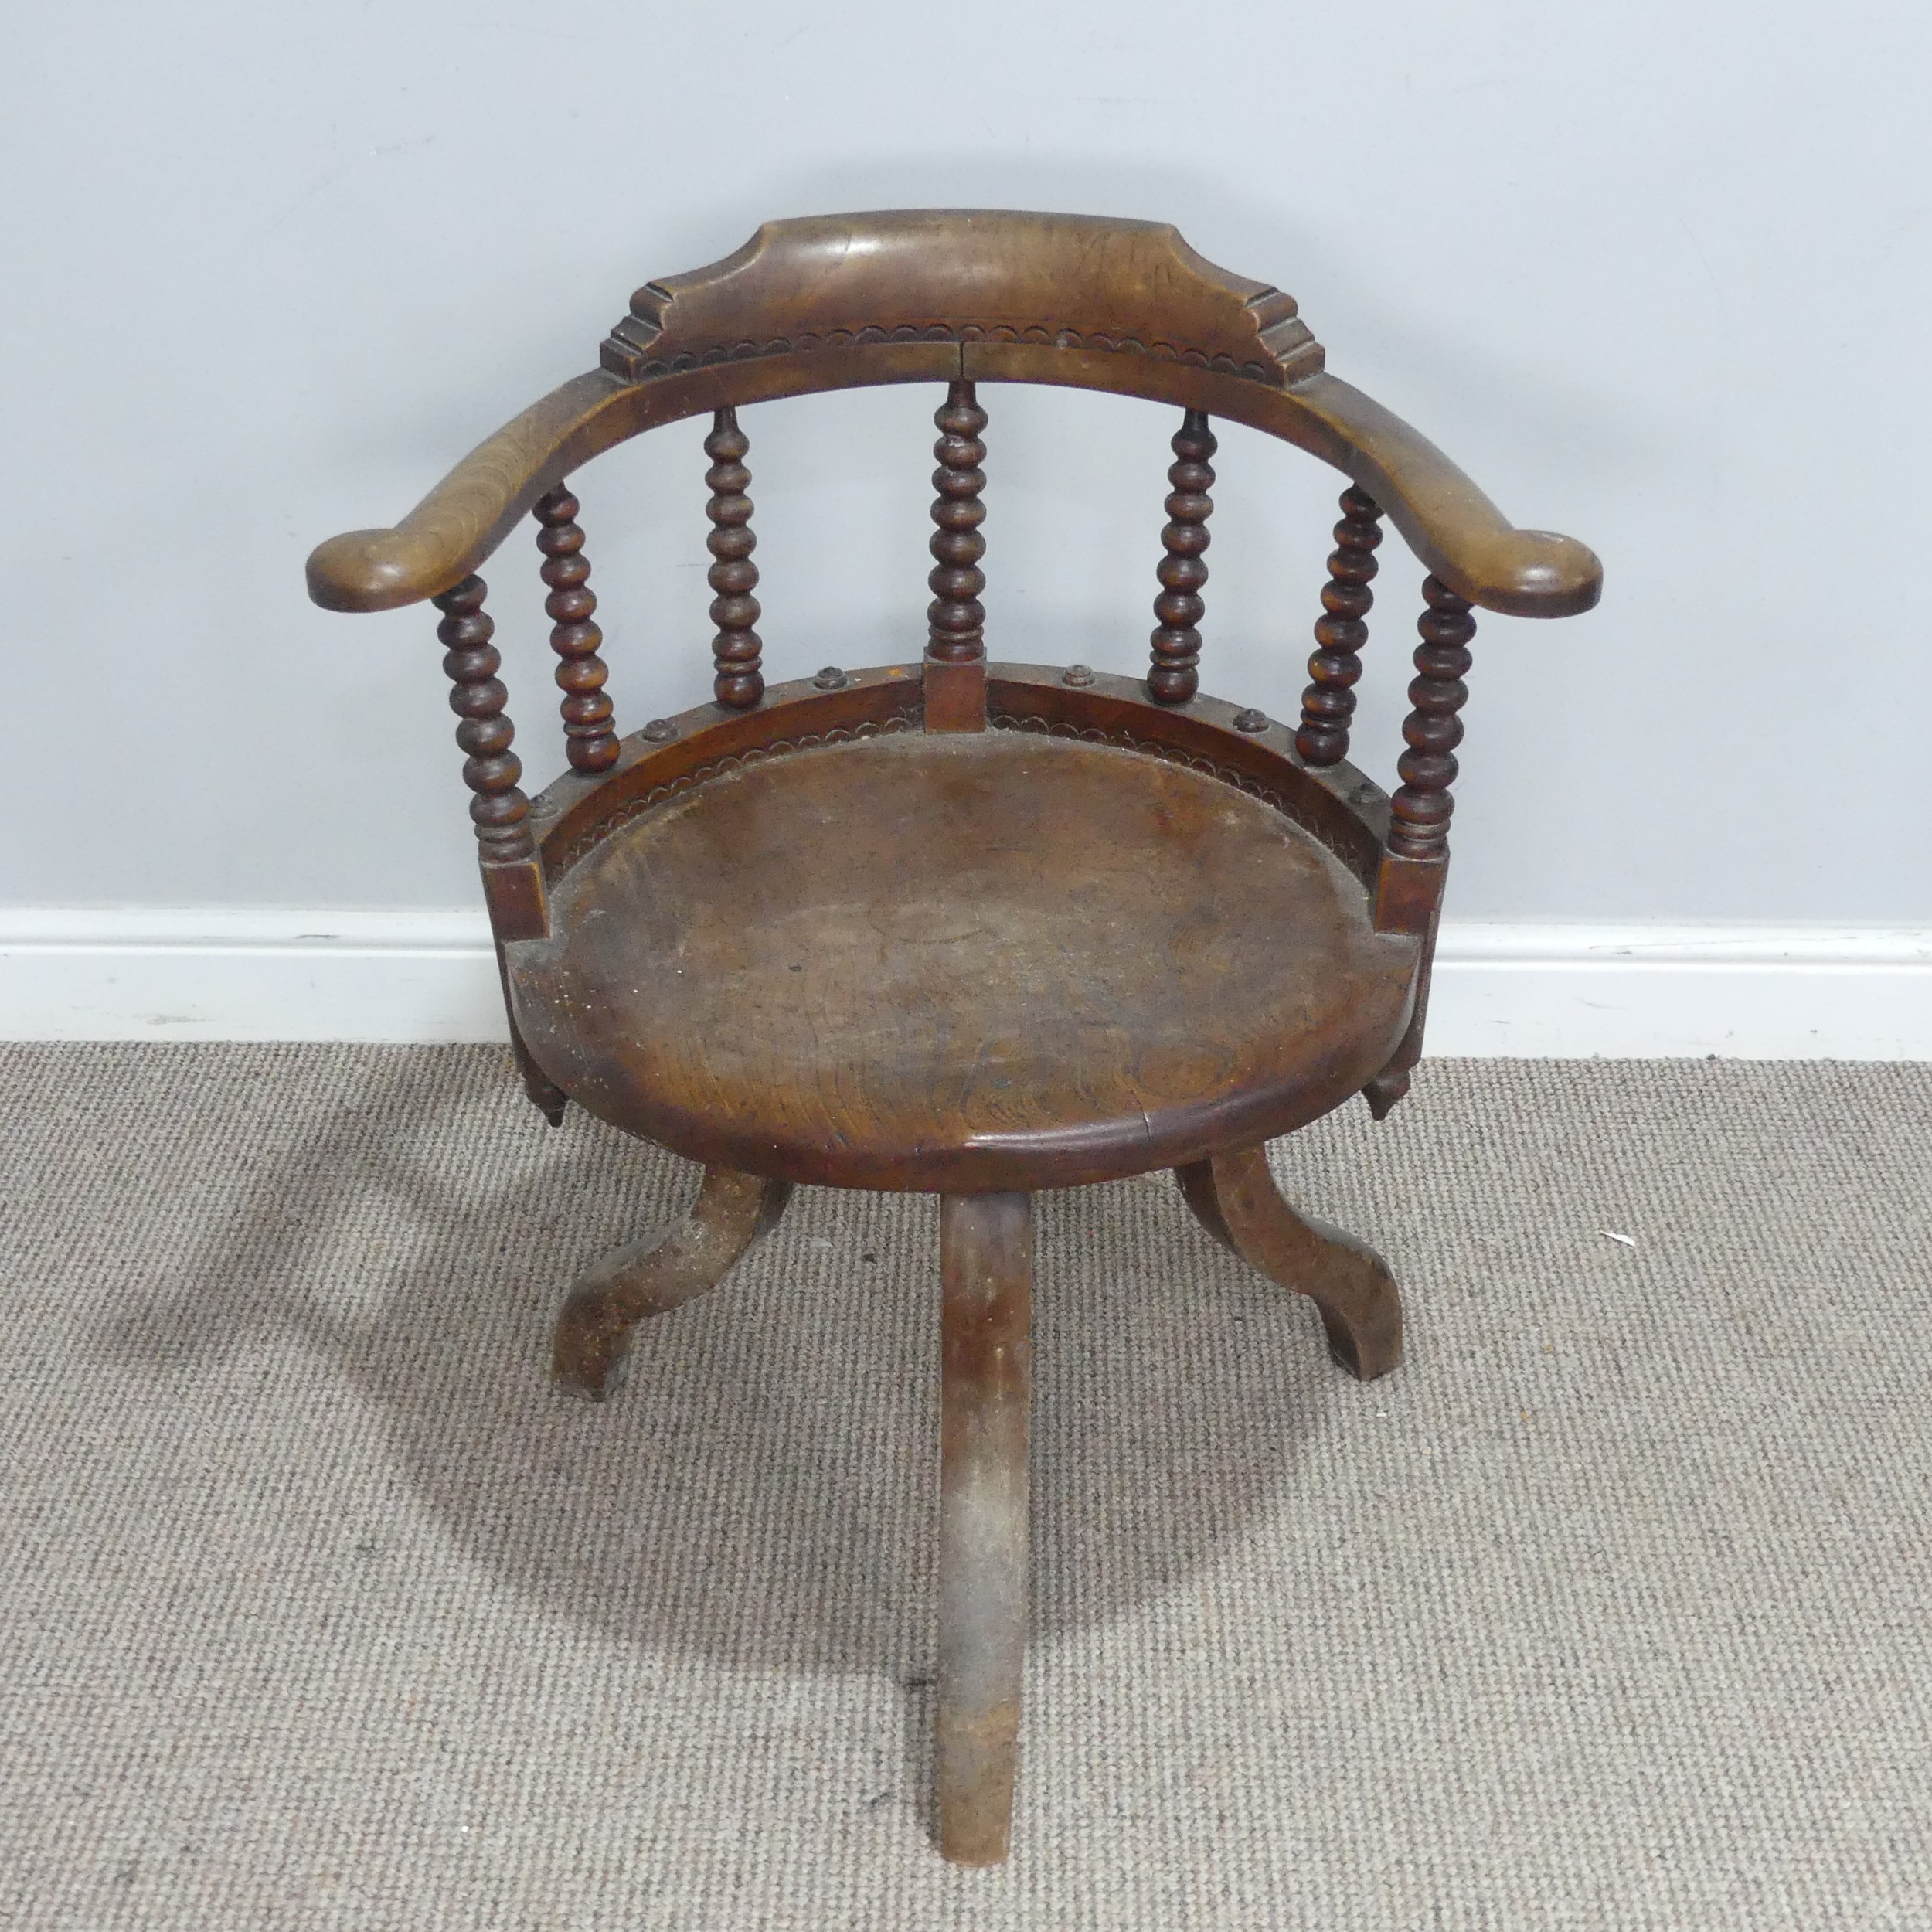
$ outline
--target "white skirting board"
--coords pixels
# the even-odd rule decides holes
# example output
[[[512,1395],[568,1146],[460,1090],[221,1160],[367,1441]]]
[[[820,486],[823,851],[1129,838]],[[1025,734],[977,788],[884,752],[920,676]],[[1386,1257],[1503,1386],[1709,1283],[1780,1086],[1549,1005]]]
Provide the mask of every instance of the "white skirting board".
[[[1448,922],[1441,933],[1427,1043],[1434,1055],[1530,1057],[1702,1057],[1932,1060],[1932,929]],[[430,1043],[500,1039],[505,1028],[493,959],[481,911],[439,910],[80,910],[0,909],[0,1038],[15,1039],[281,1040]]]

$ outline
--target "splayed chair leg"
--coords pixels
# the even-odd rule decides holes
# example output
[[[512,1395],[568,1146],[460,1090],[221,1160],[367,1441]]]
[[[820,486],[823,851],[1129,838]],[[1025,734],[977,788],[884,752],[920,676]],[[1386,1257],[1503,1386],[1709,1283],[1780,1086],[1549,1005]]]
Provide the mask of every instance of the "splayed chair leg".
[[[638,1323],[692,1299],[716,1286],[757,1239],[777,1223],[789,1197],[791,1184],[713,1167],[706,1170],[697,1202],[685,1216],[667,1231],[615,1250],[599,1260],[575,1283],[556,1325],[553,1359],[556,1379],[567,1389],[600,1401],[617,1386]]]
[[[1015,1774],[1026,1613],[1029,1408],[1031,1374],[1032,1201],[1027,1193],[943,1197],[941,1206],[942,1338],[941,1502],[939,1572],[940,1624],[937,1727],[937,1807],[940,1849],[947,1859],[967,1866],[995,1864],[1007,1857]]]
[[[1213,1156],[1175,1170],[1188,1204],[1209,1232],[1260,1273],[1315,1301],[1335,1359],[1360,1380],[1372,1379],[1395,1369],[1401,1355],[1402,1316],[1397,1287],[1386,1265],[1372,1250],[1339,1230],[1298,1213],[1281,1196],[1269,1172],[1262,1147]]]

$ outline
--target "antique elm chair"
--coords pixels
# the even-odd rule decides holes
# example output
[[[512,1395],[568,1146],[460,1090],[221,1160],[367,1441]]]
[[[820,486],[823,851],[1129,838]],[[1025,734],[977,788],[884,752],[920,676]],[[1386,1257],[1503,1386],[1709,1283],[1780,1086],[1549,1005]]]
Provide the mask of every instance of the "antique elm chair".
[[[1213,267],[1166,225],[1029,213],[927,210],[778,222],[719,264],[638,289],[592,371],[563,385],[478,447],[396,527],[336,536],[309,560],[311,594],[342,611],[435,602],[516,1058],[529,1097],[553,1124],[569,1102],[705,1165],[698,1201],[682,1223],[597,1261],[568,1295],[555,1333],[555,1371],[570,1389],[607,1395],[641,1321],[709,1289],[781,1213],[794,1182],[940,1195],[942,1391],[937,1774],[941,1849],[965,1863],[1005,1856],[1013,1798],[1024,1626],[1032,1193],[1172,1166],[1192,1212],[1239,1257],[1317,1304],[1335,1355],[1364,1379],[1396,1365],[1402,1324],[1395,1283],[1377,1255],[1290,1208],[1270,1182],[1263,1145],[1362,1092],[1379,1118],[1403,1094],[1420,1049],[1475,607],[1524,617],[1563,617],[1596,602],[1600,566],[1575,540],[1513,527],[1427,440],[1334,376],[1287,294]],[[940,383],[928,638],[920,660],[769,686],[762,679],[743,405],[854,385]],[[987,659],[982,639],[982,384],[1070,384],[1177,405],[1150,668],[1145,680]],[[715,701],[617,736],[570,475],[625,438],[707,414]],[[1200,694],[1196,681],[1217,416],[1295,443],[1348,476],[1300,719],[1291,724]],[[535,799],[524,794],[478,566],[533,512],[570,769]],[[1384,516],[1428,567],[1398,790],[1388,796],[1345,757]]]

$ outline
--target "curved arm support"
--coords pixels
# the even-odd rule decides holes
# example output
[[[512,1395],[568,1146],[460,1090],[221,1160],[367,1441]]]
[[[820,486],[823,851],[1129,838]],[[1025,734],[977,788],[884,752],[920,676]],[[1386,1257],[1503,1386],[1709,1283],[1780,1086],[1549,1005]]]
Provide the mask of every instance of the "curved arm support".
[[[606,370],[591,371],[560,386],[473,450],[394,529],[349,531],[320,544],[307,561],[311,599],[324,608],[359,613],[401,607],[444,592],[476,570],[539,499],[590,458],[651,427],[750,402],[850,386],[959,379],[961,352],[957,342],[923,342],[873,345],[719,362],[635,383]]]
[[[573,468],[632,431],[600,439],[595,432],[613,406],[630,400],[624,386],[601,370],[566,382],[471,451],[395,528],[349,531],[320,544],[308,559],[307,578],[311,599],[324,608],[354,613],[406,607],[451,589],[481,563],[543,495]]]
[[[1594,553],[1580,541],[1551,532],[1517,529],[1447,456],[1407,423],[1351,385],[1324,372],[1309,378],[1277,399],[1301,417],[1298,434],[1284,425],[1279,431],[1352,476],[1382,507],[1430,570],[1453,590],[1480,607],[1518,617],[1552,617],[1576,614],[1594,607],[1601,594],[1602,566]]]
[[[608,371],[592,371],[560,386],[473,451],[393,529],[353,531],[324,542],[308,560],[309,594],[323,608],[353,612],[397,608],[447,591],[474,570],[543,494],[586,461],[645,429],[740,403],[866,383],[957,379],[961,369],[981,379],[1043,382],[1140,395],[1239,420],[1305,449],[1352,477],[1376,500],[1427,566],[1448,586],[1478,607],[1522,617],[1564,617],[1594,607],[1600,594],[1601,564],[1587,546],[1566,536],[1515,528],[1484,493],[1425,437],[1349,384],[1321,372],[1287,389],[1137,355],[1026,345],[995,353],[948,342],[866,345],[728,362],[631,384]]]

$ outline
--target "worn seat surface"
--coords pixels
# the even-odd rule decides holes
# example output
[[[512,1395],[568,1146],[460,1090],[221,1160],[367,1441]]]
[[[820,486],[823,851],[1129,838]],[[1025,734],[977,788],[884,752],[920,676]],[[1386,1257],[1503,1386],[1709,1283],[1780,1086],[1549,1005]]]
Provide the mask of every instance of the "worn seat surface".
[[[1269,804],[1183,764],[1081,740],[1000,729],[968,735],[906,733],[787,753],[712,777],[630,820],[580,859],[553,888],[551,938],[514,948],[510,981],[529,1049],[572,1097],[696,1157],[810,1182],[956,1190],[1006,1187],[1019,1158],[1034,1186],[1139,1172],[1295,1126],[1358,1089],[1387,1061],[1406,1024],[1414,941],[1374,933],[1363,887],[1320,842]]]

